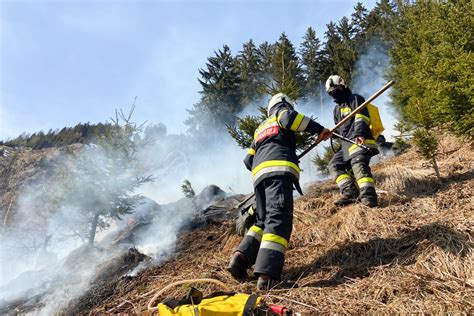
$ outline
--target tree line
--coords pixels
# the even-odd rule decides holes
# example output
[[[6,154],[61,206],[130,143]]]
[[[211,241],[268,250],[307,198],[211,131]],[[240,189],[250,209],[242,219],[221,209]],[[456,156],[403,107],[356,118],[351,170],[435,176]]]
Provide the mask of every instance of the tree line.
[[[265,104],[271,94],[282,92],[299,101],[310,100],[322,97],[323,85],[328,75],[337,74],[343,76],[348,84],[357,75],[355,67],[358,57],[366,52],[374,39],[381,43],[378,47],[391,55],[391,67],[386,77],[397,81],[392,90],[392,104],[402,122],[426,129],[441,128],[459,135],[472,135],[474,114],[471,70],[473,66],[472,12],[469,1],[461,0],[433,1],[380,0],[370,11],[360,2],[355,5],[352,14],[336,22],[328,22],[321,41],[313,27],[308,27],[299,46],[295,47],[284,32],[275,43],[264,42],[258,45],[251,39],[234,55],[226,44],[208,58],[203,68],[199,70],[200,100],[188,110],[189,114],[185,122],[190,136],[207,135],[220,135],[226,127],[240,146],[246,147],[256,126],[264,116],[249,116],[238,118],[243,109],[250,105],[254,107]],[[16,138],[0,143],[10,146],[25,146],[37,149],[70,144],[95,142],[98,136],[111,132],[116,126],[107,123],[92,124],[86,123],[56,131],[23,134]],[[375,68],[378,61],[371,60]]]
[[[24,133],[17,137],[0,143],[1,144],[12,147],[28,147],[34,149],[39,149],[64,146],[77,143],[84,144],[97,143],[98,137],[116,132],[120,127],[115,124],[107,123],[89,124],[91,123],[80,123],[72,127],[65,127],[59,130],[53,130],[51,129],[46,133],[42,131],[30,134],[28,133]]]
[[[435,168],[439,131],[447,131],[462,137],[473,137],[474,117],[472,71],[474,67],[471,5],[469,1],[398,1],[380,0],[370,12],[361,3],[357,3],[351,16],[328,24],[323,43],[311,26],[307,29],[300,47],[296,48],[284,33],[272,44],[265,42],[258,45],[251,40],[243,44],[242,50],[234,56],[227,45],[216,51],[199,71],[201,88],[201,98],[190,110],[186,122],[189,137],[204,135],[218,135],[227,129],[241,147],[248,147],[254,130],[266,115],[264,109],[259,116],[236,117],[245,107],[262,105],[274,92],[283,92],[298,100],[310,100],[321,96],[321,84],[329,75],[337,73],[343,76],[349,84],[355,75],[355,64],[359,55],[365,52],[374,38],[378,39],[391,57],[391,66],[386,76],[397,81],[392,90],[392,105],[399,115],[398,129],[404,134],[413,130],[414,143],[424,157],[431,160]],[[70,157],[77,163],[73,169],[66,165],[59,168],[64,189],[53,200],[58,202],[57,208],[63,207],[65,200],[69,207],[77,208],[85,216],[80,235],[93,242],[96,230],[107,226],[108,219],[130,213],[140,200],[140,196],[132,194],[136,188],[152,179],[148,176],[133,175],[128,168],[133,165],[136,148],[167,137],[164,125],[147,126],[144,130],[132,124],[123,115],[124,124],[113,123],[81,124],[60,130],[21,135],[17,138],[0,143],[9,146],[25,146],[37,149],[62,146],[74,143],[98,143],[107,162],[92,170],[95,165],[85,156]],[[83,207],[77,193],[80,188],[87,188],[86,196],[93,197],[97,194],[110,197],[91,199],[95,207]],[[91,172],[104,181],[92,186],[83,184]],[[301,149],[309,140],[304,135],[299,135]],[[123,180],[119,191],[115,185]],[[325,154],[323,160],[330,156]]]
[[[368,11],[361,2],[357,3],[350,17],[343,17],[340,21],[327,24],[324,34],[324,42],[318,38],[315,30],[309,26],[299,47],[295,48],[284,32],[274,44],[265,42],[257,46],[252,39],[245,43],[234,57],[226,44],[208,59],[204,68],[200,69],[201,99],[191,109],[186,123],[191,134],[221,135],[223,126],[227,126],[228,132],[243,149],[249,147],[256,127],[266,116],[264,108],[260,109],[261,115],[237,117],[248,104],[255,107],[265,103],[273,93],[282,92],[299,101],[312,100],[321,96],[322,85],[329,75],[338,74],[344,77],[348,86],[357,74],[355,66],[359,56],[367,52],[374,39],[379,43],[378,48],[390,56],[391,63],[386,75],[387,79],[394,79],[396,83],[391,92],[391,105],[399,119],[396,130],[407,131],[413,135],[413,143],[422,156],[431,161],[438,177],[440,177],[435,157],[438,151],[439,134],[444,131],[463,137],[472,137],[474,133],[474,117],[472,72],[474,68],[471,2],[466,0],[426,1],[399,1],[379,0],[372,10]],[[299,135],[299,149],[308,144],[308,135]],[[366,67],[377,66],[378,61],[372,58]],[[325,153],[324,161],[332,155]]]
[[[400,124],[413,127],[413,143],[424,158],[430,160],[439,180],[442,180],[436,161],[441,132],[448,132],[464,138],[474,137],[474,99],[472,69],[474,69],[474,58],[472,51],[474,45],[473,34],[473,14],[471,1],[459,0],[447,1],[419,1],[414,4],[401,7],[400,13],[393,26],[393,46],[390,51],[391,55],[391,68],[389,74],[396,82],[392,95],[392,105],[400,117]]]
[[[381,0],[370,12],[361,2],[357,3],[350,17],[343,17],[339,22],[330,22],[323,34],[325,41],[320,40],[315,29],[309,26],[302,38],[301,44],[297,48],[283,32],[275,43],[264,42],[258,45],[251,39],[243,45],[240,51],[233,55],[229,47],[225,45],[214,52],[214,56],[208,57],[204,68],[199,70],[199,82],[202,88],[200,100],[189,110],[189,116],[186,122],[189,134],[220,134],[223,128],[228,127],[232,137],[243,147],[248,146],[250,137],[261,117],[248,117],[238,120],[237,115],[249,105],[254,107],[266,103],[270,95],[279,92],[283,92],[293,99],[304,101],[322,97],[323,85],[328,76],[336,73],[344,77],[349,85],[355,73],[355,64],[359,55],[364,53],[368,47],[369,40],[375,38],[379,39],[383,47],[388,48],[391,42],[391,22],[398,13],[396,4],[386,0]]]
[[[242,45],[241,50],[234,55],[226,44],[216,50],[213,56],[208,57],[204,67],[199,70],[200,100],[188,110],[188,117],[185,122],[188,134],[193,136],[218,135],[228,126],[233,127],[238,122],[237,117],[243,109],[251,104],[265,104],[270,93],[284,92],[293,99],[306,100],[319,97],[326,79],[330,74],[339,73],[350,83],[358,55],[366,50],[368,39],[377,36],[388,46],[389,32],[391,28],[389,23],[395,14],[395,5],[388,0],[382,0],[370,11],[359,1],[350,17],[343,17],[339,22],[330,22],[324,34],[325,42],[321,41],[312,27],[308,27],[299,48],[295,46],[284,32],[275,43],[264,42],[258,45],[251,39]],[[3,142],[7,146],[25,146],[37,149],[59,146],[75,143],[89,143],[97,141],[97,137],[116,128],[111,124],[94,124],[84,123],[71,128],[66,127],[59,131],[40,132],[31,134],[24,134],[14,139]]]
[[[336,22],[328,23],[321,39],[312,27],[307,28],[300,46],[296,47],[283,32],[275,43],[265,42],[258,44],[251,39],[234,55],[226,44],[207,59],[203,68],[199,70],[200,100],[188,110],[189,114],[185,122],[188,136],[219,138],[227,130],[240,147],[249,147],[255,129],[265,117],[265,111],[261,108],[261,115],[238,117],[245,107],[257,107],[265,104],[271,95],[277,92],[284,92],[292,98],[305,101],[326,97],[322,86],[328,75],[337,74],[343,76],[349,85],[357,73],[355,67],[358,57],[368,51],[374,39],[378,42],[377,48],[391,57],[391,66],[387,73],[387,79],[394,79],[396,83],[391,92],[391,105],[399,117],[398,128],[415,136],[414,141],[422,155],[436,164],[435,157],[437,150],[437,131],[447,131],[460,136],[472,137],[474,130],[474,117],[472,73],[473,62],[472,9],[468,0],[424,1],[380,0],[370,11],[360,2],[355,5],[352,14]],[[112,124],[93,124],[85,123],[61,130],[21,135],[15,139],[0,143],[10,146],[25,146],[37,149],[70,144],[96,142],[99,136],[112,132],[117,127]],[[299,149],[308,144],[308,135],[299,135]],[[377,66],[378,61],[374,58],[369,61],[368,67]]]

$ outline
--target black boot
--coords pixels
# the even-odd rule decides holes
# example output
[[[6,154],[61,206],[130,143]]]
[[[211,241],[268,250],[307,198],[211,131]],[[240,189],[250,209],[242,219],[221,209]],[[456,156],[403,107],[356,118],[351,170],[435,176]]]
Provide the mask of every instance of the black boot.
[[[361,204],[362,204],[368,207],[372,208],[378,206],[378,203],[377,196],[362,196],[360,200]]]
[[[366,188],[361,190],[360,199],[361,204],[371,208],[377,206],[378,204],[377,196],[375,188],[371,187]]]
[[[232,276],[236,279],[244,279],[248,277],[247,268],[248,268],[248,264],[244,254],[238,251],[236,251],[231,258],[231,260],[227,268],[227,272],[228,270]]]
[[[337,206],[342,206],[354,203],[356,202],[356,198],[355,198],[350,195],[346,195],[342,194],[344,195],[333,203]]]
[[[257,283],[257,290],[262,291],[266,291],[270,290],[276,286],[279,282],[278,280],[272,279],[270,276],[262,274],[260,275],[259,275]]]
[[[354,203],[356,202],[358,197],[359,193],[358,189],[356,188],[354,184],[352,184],[352,185],[342,190],[342,197],[335,201],[334,204],[338,206],[342,206]]]

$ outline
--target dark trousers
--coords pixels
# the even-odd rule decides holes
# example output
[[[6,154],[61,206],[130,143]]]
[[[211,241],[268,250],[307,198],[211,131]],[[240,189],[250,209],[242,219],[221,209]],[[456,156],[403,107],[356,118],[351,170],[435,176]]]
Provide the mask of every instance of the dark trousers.
[[[285,254],[292,230],[293,212],[293,183],[291,179],[282,176],[268,178],[259,183],[255,189],[257,208],[257,221],[255,225],[251,227],[237,249],[245,255],[249,264],[248,268],[255,264],[254,271],[255,275],[264,274],[269,275],[272,279],[280,280],[282,273],[284,264]]]
[[[357,187],[360,191],[360,197],[374,197],[376,196],[374,179],[373,178],[369,164],[372,154],[364,151],[361,151],[347,159],[344,158],[348,156],[343,154],[343,149],[342,149],[335,153],[332,159],[330,160],[328,168],[332,177],[336,182],[339,187],[341,193],[344,194],[351,195],[355,190],[357,193]]]

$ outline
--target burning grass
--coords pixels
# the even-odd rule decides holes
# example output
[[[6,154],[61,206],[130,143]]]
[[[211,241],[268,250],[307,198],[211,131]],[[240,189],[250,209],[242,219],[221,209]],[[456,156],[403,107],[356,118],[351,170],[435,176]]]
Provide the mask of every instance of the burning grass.
[[[450,143],[449,152],[443,153],[440,161],[443,183],[439,183],[413,152],[386,161],[375,168],[379,189],[387,192],[380,194],[381,206],[373,209],[354,204],[340,209],[332,205],[338,194],[331,183],[324,183],[310,189],[308,194],[295,202],[295,216],[293,233],[286,259],[284,278],[278,289],[261,294],[270,302],[288,306],[304,314],[335,313],[443,313],[474,313],[474,217],[472,196],[474,184],[473,165],[473,147]],[[214,225],[181,235],[176,256],[158,267],[148,269],[116,285],[114,294],[83,313],[113,313],[146,314],[146,305],[155,292],[174,281],[195,278],[214,278],[222,281],[236,291],[248,293],[255,292],[255,280],[237,283],[224,269],[233,250],[241,239],[233,233],[233,222],[227,221],[220,225]],[[166,294],[179,297],[185,294],[186,287],[179,287]],[[214,287],[197,286],[208,293],[218,289]]]

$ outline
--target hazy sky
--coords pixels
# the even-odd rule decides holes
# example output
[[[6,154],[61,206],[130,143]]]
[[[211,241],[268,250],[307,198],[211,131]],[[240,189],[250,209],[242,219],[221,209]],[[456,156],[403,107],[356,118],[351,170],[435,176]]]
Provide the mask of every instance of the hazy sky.
[[[345,15],[350,15],[357,1],[341,0],[283,1],[217,1],[124,1],[86,1],[0,0],[0,141],[15,137],[24,132],[47,131],[86,122],[106,122],[113,114],[115,108],[128,109],[137,95],[136,122],[164,123],[170,132],[185,131],[184,121],[187,117],[186,109],[199,100],[198,69],[204,67],[207,58],[224,44],[228,44],[234,54],[251,38],[258,44],[264,41],[275,42],[282,32],[286,32],[292,42],[298,46],[306,30],[311,25],[321,39],[329,21],[337,21]],[[375,4],[375,0],[361,2],[370,10]]]

